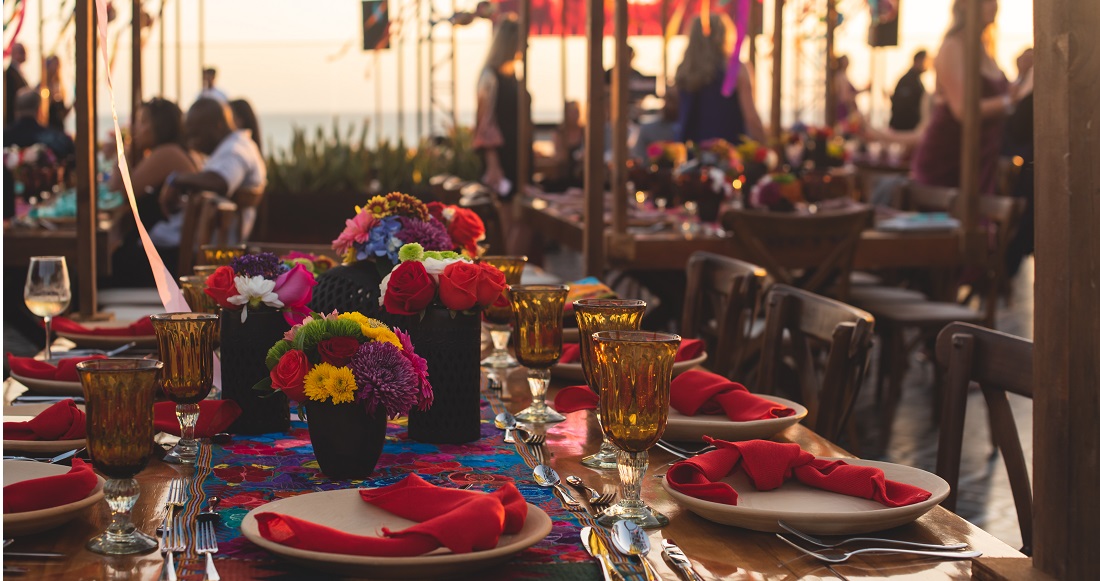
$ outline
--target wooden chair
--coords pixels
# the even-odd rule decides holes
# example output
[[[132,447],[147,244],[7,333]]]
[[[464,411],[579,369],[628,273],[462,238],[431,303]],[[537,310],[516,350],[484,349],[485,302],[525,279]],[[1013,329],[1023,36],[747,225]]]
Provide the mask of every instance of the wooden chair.
[[[744,210],[729,210],[722,217],[722,226],[732,234],[744,252],[743,258],[764,268],[776,282],[793,286],[812,292],[834,296],[844,301],[848,295],[850,278],[855,251],[862,231],[872,224],[873,210],[865,206],[857,206],[850,209],[807,215]]]
[[[936,472],[950,484],[951,492],[941,504],[951,512],[956,509],[966,409],[971,384],[978,383],[988,407],[990,428],[994,446],[1002,451],[1016,508],[1023,544],[1022,552],[1031,555],[1032,525],[1032,494],[1029,474],[1018,430],[1005,392],[1032,398],[1033,341],[964,323],[951,323],[940,332],[936,342],[936,359],[946,370]]]
[[[736,259],[707,252],[697,252],[692,254],[686,267],[687,283],[680,333],[686,337],[700,337],[708,344],[708,367],[716,373],[737,380],[742,372],[741,368],[751,336],[750,331],[755,318],[758,299],[766,272],[759,267]]]
[[[471,182],[462,188],[458,204],[475,212],[483,221],[485,228],[485,238],[482,244],[487,247],[492,254],[507,254],[507,250],[500,204],[495,194],[488,187],[476,182]]]
[[[792,366],[798,377],[799,400],[810,412],[803,423],[834,443],[844,431],[863,380],[873,335],[874,319],[869,313],[837,301],[785,285],[776,285],[770,289],[766,297],[766,321],[756,391],[760,393],[775,393],[779,383],[779,374],[788,350]],[[818,373],[814,348],[815,344],[826,346],[827,355],[822,373]],[[853,429],[848,432],[852,445],[856,444]]]

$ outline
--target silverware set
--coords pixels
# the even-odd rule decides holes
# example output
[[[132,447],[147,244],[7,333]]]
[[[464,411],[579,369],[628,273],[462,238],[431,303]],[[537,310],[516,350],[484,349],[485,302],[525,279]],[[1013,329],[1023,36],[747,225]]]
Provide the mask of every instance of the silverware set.
[[[613,581],[625,579],[643,578],[647,581],[655,581],[661,578],[646,556],[650,550],[651,544],[647,533],[631,521],[618,521],[611,532],[601,528],[585,527],[581,530],[580,537],[583,545],[588,553],[599,560],[604,581]],[[687,581],[702,581],[702,577],[696,572],[690,561],[671,539],[665,539],[662,544],[662,554],[670,563]],[[626,558],[630,563],[629,557],[638,557],[642,575],[635,572],[625,572],[614,564],[613,556]]]
[[[170,481],[164,517],[158,530],[161,534],[160,550],[166,557],[165,575],[169,581],[178,581],[175,562],[175,553],[186,553],[188,546],[188,536],[193,540],[195,554],[205,556],[206,578],[211,581],[220,581],[220,576],[214,564],[213,555],[218,552],[218,546],[215,528],[217,513],[213,512],[218,502],[218,497],[211,497],[208,501],[208,509],[199,513],[193,527],[186,526],[183,520],[175,518],[175,512],[186,505],[190,483],[190,478],[177,478]]]
[[[982,552],[973,550],[967,551],[968,546],[964,543],[942,544],[912,542],[886,538],[868,537],[852,537],[833,543],[822,540],[796,529],[788,523],[778,521],[779,526],[796,537],[816,546],[814,550],[808,549],[794,542],[782,534],[776,534],[778,538],[802,553],[828,563],[842,563],[854,556],[862,554],[905,554],[957,559],[969,559],[981,556]],[[845,550],[839,547],[852,543],[870,543],[883,544],[892,546],[876,546]]]

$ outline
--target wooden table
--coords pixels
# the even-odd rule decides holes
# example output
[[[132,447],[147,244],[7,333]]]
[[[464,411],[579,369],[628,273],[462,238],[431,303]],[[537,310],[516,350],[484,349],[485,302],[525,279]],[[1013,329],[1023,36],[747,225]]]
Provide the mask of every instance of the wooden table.
[[[76,228],[69,225],[61,225],[55,230],[17,226],[5,222],[3,232],[3,258],[5,267],[28,268],[31,256],[64,256],[72,274],[78,272],[77,249],[78,245]],[[98,277],[111,275],[111,263],[108,242],[108,228],[101,223],[96,235],[96,260]]]
[[[719,525],[698,517],[677,505],[666,493],[655,475],[664,473],[674,457],[654,449],[643,487],[643,499],[672,519],[669,526],[650,533],[654,546],[666,537],[676,539],[705,579],[788,579],[809,577],[871,579],[897,576],[924,579],[970,579],[971,563],[896,555],[856,558],[829,568],[783,544],[774,535]],[[62,561],[5,559],[5,564],[28,568],[28,579],[157,579],[161,573],[163,559],[157,552],[137,556],[104,558],[82,548],[87,539],[102,531],[110,518],[105,501],[61,529],[17,539],[14,551],[60,551],[70,556]],[[592,412],[574,412],[565,421],[550,428],[546,446],[552,466],[563,474],[581,474],[594,488],[617,486],[617,474],[593,471],[579,466],[579,459],[597,449],[599,428]],[[986,558],[1024,558],[1020,553],[945,509],[937,507],[916,522],[885,533],[893,537],[928,542],[965,542],[984,553]],[[189,470],[154,460],[137,477],[142,490],[132,516],[141,530],[152,533],[161,519],[169,480]],[[797,424],[778,435],[776,440],[795,442],[808,452],[824,456],[845,456],[849,454]],[[216,560],[223,579],[271,578],[281,573],[264,569],[263,564],[225,558]],[[514,412],[528,406],[530,398],[522,368],[509,374],[501,405]],[[183,579],[201,579],[203,561],[193,556],[176,559]],[[655,551],[649,558],[664,580],[679,579]],[[486,577],[508,579],[506,564],[493,575],[486,570]],[[588,579],[601,578],[593,560]]]

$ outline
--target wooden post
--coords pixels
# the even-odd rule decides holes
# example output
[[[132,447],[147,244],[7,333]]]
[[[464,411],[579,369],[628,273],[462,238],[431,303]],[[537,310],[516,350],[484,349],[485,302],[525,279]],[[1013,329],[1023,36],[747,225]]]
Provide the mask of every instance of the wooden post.
[[[783,36],[783,14],[784,0],[774,0],[773,40],[772,61],[772,76],[770,124],[770,136],[774,145],[778,145],[782,134],[782,113],[781,109]]]
[[[413,28],[415,37],[414,43],[416,54],[416,79],[415,83],[416,93],[416,103],[414,108],[416,119],[417,134],[418,138],[423,138],[428,136],[424,131],[424,117],[421,109],[423,104],[423,93],[422,88],[423,80],[422,37],[421,39],[422,23],[422,0],[415,0],[415,20]],[[431,176],[424,176],[427,179]],[[431,127],[428,132],[431,133]]]
[[[561,20],[560,39],[560,62],[561,84],[561,98],[563,110],[563,124],[564,126],[566,115],[566,109],[565,104],[568,99],[567,86],[567,42],[566,19],[568,8],[568,4],[567,0],[561,0],[561,7],[560,16]]]
[[[73,106],[76,118],[75,144],[76,148],[77,259],[79,311],[80,317],[87,320],[95,318],[97,313],[96,275],[97,207],[95,180],[95,163],[96,155],[94,126],[95,56],[95,38],[94,3],[89,1],[75,2],[75,101]]]
[[[628,116],[629,78],[631,71],[627,33],[629,23],[628,0],[615,0],[614,25],[615,49],[615,61],[612,78],[612,102],[611,113],[613,126],[612,143],[611,191],[612,195],[612,227],[617,239],[626,232],[627,221],[626,210],[626,173]]]
[[[375,142],[376,146],[382,142],[381,99],[382,101],[382,79],[380,53],[380,49],[376,48],[372,50],[374,74],[373,79],[375,91],[374,110],[375,138]]]
[[[603,50],[604,6],[602,0],[586,0],[587,20],[586,34],[588,43],[587,108],[585,132],[584,180],[585,214],[583,241],[584,274],[594,276],[602,276],[604,267],[604,221],[603,217],[604,187],[604,156],[605,96],[603,66]]]
[[[397,140],[399,144],[403,144],[405,139],[404,130],[404,60],[402,46],[403,34],[405,26],[403,22],[401,33],[393,38],[394,43],[393,48],[395,54],[396,64],[396,112]],[[399,18],[402,16],[399,9],[397,13]]]
[[[166,0],[162,0],[159,9],[158,18],[159,40],[159,88],[158,97],[165,98],[165,43],[166,41],[165,36],[166,32],[164,16],[165,12],[165,4]]]
[[[985,246],[985,240],[978,241],[974,236],[977,226],[978,199],[980,195],[981,133],[981,123],[979,103],[981,96],[981,64],[983,48],[981,41],[982,28],[981,17],[981,0],[968,0],[966,8],[966,25],[964,31],[964,87],[962,149],[960,186],[961,202],[958,207],[964,232],[965,256],[971,256],[974,249],[969,247],[976,243]]]
[[[517,140],[519,147],[517,158],[517,167],[516,182],[513,186],[515,199],[521,199],[525,194],[531,172],[532,154],[532,133],[530,103],[528,88],[529,69],[528,64],[528,36],[530,25],[530,0],[521,0],[519,7],[519,31],[517,47],[520,57],[522,75],[518,79],[517,88],[518,94],[517,99],[518,107]]]
[[[131,47],[132,68],[131,103],[131,130],[136,127],[137,113],[143,101],[142,80],[142,45],[141,40],[142,28],[141,24],[142,6],[142,0],[132,0]]]
[[[202,82],[202,71],[206,68],[205,53],[205,0],[199,0],[198,11],[198,57],[200,73],[200,92],[203,88]]]
[[[182,4],[182,0],[175,0],[175,26],[176,48],[175,58],[176,80],[176,102],[178,106],[183,107],[182,96],[182,13],[181,8]]]
[[[453,25],[451,26],[450,45],[451,83],[450,82],[451,124],[452,127],[458,127],[457,116],[457,57],[457,28]],[[451,0],[451,13],[454,14],[457,9],[457,4],[456,0]],[[525,65],[527,60],[524,60]]]
[[[1100,178],[1094,168],[1100,152],[1100,59],[1100,39],[1095,32],[1100,19],[1100,3],[1090,0],[1046,0],[1035,3],[1035,108],[1036,196],[1034,372],[1034,566],[1057,579],[1090,579],[1100,567],[1100,555],[1095,546],[1100,532],[1100,499],[1095,494],[1100,477],[1100,465],[1095,458],[1100,446],[1100,406],[1096,384],[1100,369],[1100,244],[1095,225],[1100,224]]]
[[[668,4],[669,0],[661,0],[661,23],[662,27],[661,42],[661,57],[662,97],[666,97],[669,85],[668,46],[668,41],[670,33],[667,27],[668,23]]]
[[[757,30],[755,26],[759,19],[756,15],[763,9],[761,4],[754,1],[750,3],[750,21],[747,23],[736,23],[739,27],[744,25],[746,32],[746,41],[748,44],[748,62],[752,68],[753,75],[752,84],[755,90],[756,84],[755,74],[757,53],[756,40],[757,34],[762,31]]]
[[[837,69],[837,61],[835,53],[835,32],[838,18],[836,6],[836,0],[827,0],[826,24],[825,73],[825,126],[834,127],[838,123],[837,114],[837,95],[834,87]]]

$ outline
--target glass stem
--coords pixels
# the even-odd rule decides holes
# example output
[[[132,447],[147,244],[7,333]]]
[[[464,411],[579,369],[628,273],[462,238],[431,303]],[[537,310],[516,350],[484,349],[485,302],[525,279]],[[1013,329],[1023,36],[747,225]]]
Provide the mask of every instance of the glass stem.
[[[106,500],[112,512],[112,519],[107,528],[107,535],[112,536],[127,536],[134,532],[135,526],[131,520],[131,511],[139,495],[139,486],[136,480],[132,479],[109,479],[104,486],[104,492]]]
[[[597,407],[595,414],[597,419],[597,422],[600,427],[601,445],[598,454],[605,455],[617,455],[619,451],[608,439],[603,430],[601,415]]]
[[[177,404],[176,409],[176,415],[181,427],[181,442],[192,442],[193,446],[194,434],[199,414],[199,408],[198,404]]]
[[[494,347],[494,354],[502,356],[507,356],[507,348],[510,341],[511,333],[510,327],[506,326],[502,326],[498,327],[494,326],[490,328],[490,334]]]
[[[536,413],[546,409],[545,398],[550,379],[550,373],[549,369],[528,369],[528,381],[532,395],[532,408]]]
[[[648,452],[629,452],[620,450],[618,457],[618,470],[620,478],[621,498],[619,505],[625,509],[624,513],[638,512],[640,513],[645,506],[641,499],[641,488],[644,475],[648,467]]]
[[[52,317],[48,316],[44,316],[45,342],[45,356],[47,360],[52,359],[51,340],[51,321]]]

